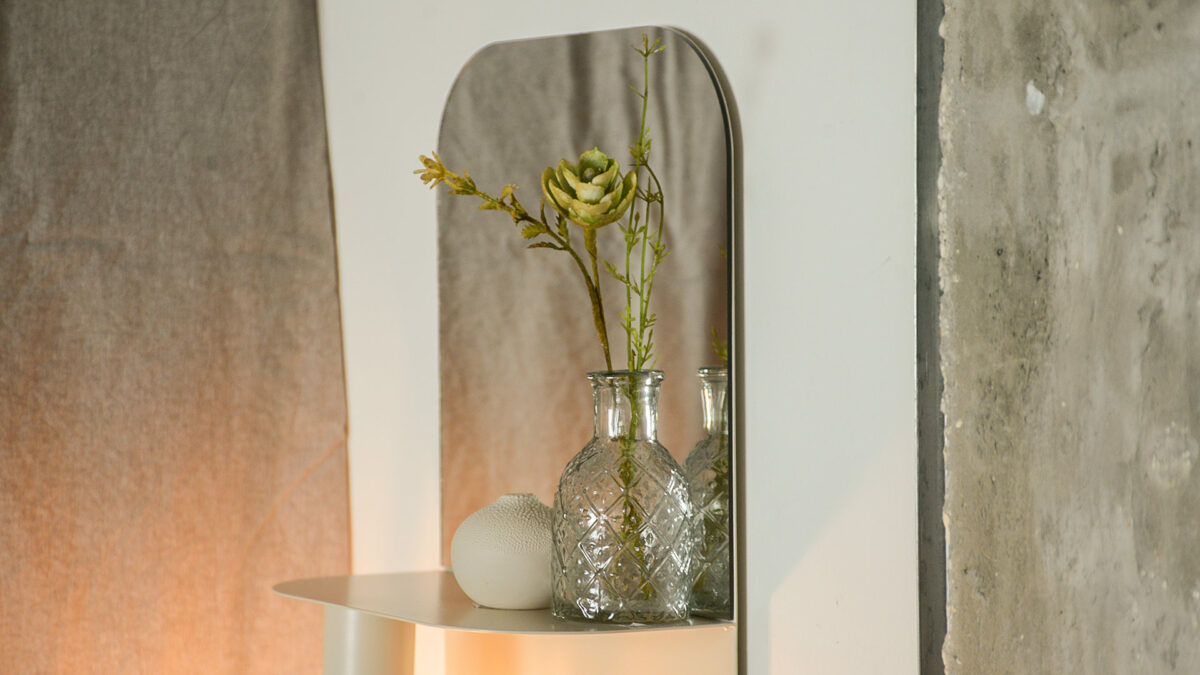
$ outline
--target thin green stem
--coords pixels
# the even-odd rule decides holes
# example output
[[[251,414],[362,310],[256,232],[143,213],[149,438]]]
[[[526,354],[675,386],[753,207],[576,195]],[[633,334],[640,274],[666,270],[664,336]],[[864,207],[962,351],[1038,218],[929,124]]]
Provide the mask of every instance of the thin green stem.
[[[646,206],[646,230],[643,240],[643,272],[644,286],[642,290],[640,313],[640,325],[644,327],[650,323],[649,301],[653,290],[654,282],[658,265],[666,254],[662,242],[665,218],[665,200],[662,196],[662,190],[660,181],[651,166],[647,163],[645,168],[654,184],[654,194],[658,196],[656,200],[658,213],[657,225],[651,245],[653,256],[649,273],[645,274],[645,252],[646,242],[650,240],[649,223],[650,202]],[[652,344],[647,344],[649,337],[643,336],[643,352],[640,356],[639,369],[644,368],[651,355]]]
[[[600,291],[600,278],[598,266],[598,254],[596,240],[596,229],[589,228],[585,230],[584,241],[585,249],[591,258],[592,277],[588,277],[585,270],[584,274],[593,297],[593,318],[602,346],[607,370],[611,371],[612,367],[610,351],[607,335],[606,323]],[[582,267],[582,260],[578,261]]]
[[[544,214],[539,218],[532,217],[522,206],[514,193],[515,186],[506,186],[498,198],[478,189],[473,180],[466,174],[459,175],[448,169],[434,153],[433,159],[423,156],[420,159],[425,168],[413,172],[420,175],[421,179],[432,188],[441,183],[446,183],[452,194],[478,197],[482,202],[481,209],[506,211],[517,226],[527,224],[521,235],[528,239],[534,239],[543,235],[548,236],[555,243],[537,242],[529,246],[561,250],[570,254],[583,278],[592,308],[593,320],[604,356],[606,369],[612,370],[612,364],[599,277],[594,230],[588,230],[585,236],[585,246],[591,259],[591,272],[571,243],[569,237],[561,235],[546,222]]]
[[[643,88],[637,94],[642,100],[638,140],[631,148],[633,164],[631,169],[637,177],[639,187],[634,200],[643,202],[640,211],[636,205],[630,209],[629,224],[626,230],[626,258],[625,263],[626,311],[623,322],[627,337],[627,369],[643,370],[652,359],[652,328],[654,320],[649,308],[650,296],[653,286],[653,277],[662,255],[663,200],[660,183],[649,164],[651,145],[647,125],[649,94],[649,57],[663,49],[657,40],[652,44],[644,34],[641,49],[634,48],[643,58]],[[650,223],[652,205],[658,203],[658,223],[655,233],[651,236]],[[653,191],[642,180],[643,167],[654,184]],[[633,306],[633,295],[639,296],[636,312]],[[638,275],[633,274],[633,262],[638,263]]]
[[[625,316],[621,317],[625,330],[625,369],[634,370],[634,328],[632,314],[629,307],[634,306],[634,288],[629,281],[630,258],[634,249],[634,241],[636,241],[636,234],[637,220],[634,216],[636,209],[629,209],[629,231],[625,233]]]

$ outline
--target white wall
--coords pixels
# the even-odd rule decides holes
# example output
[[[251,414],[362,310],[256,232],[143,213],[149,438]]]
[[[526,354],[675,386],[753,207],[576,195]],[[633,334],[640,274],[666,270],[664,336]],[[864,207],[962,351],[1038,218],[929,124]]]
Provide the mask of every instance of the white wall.
[[[435,198],[411,173],[418,155],[434,148],[443,103],[459,67],[482,45],[499,40],[650,24],[681,26],[707,43],[728,74],[742,116],[745,168],[745,305],[748,561],[748,673],[915,673],[918,667],[916,525],[915,325],[915,1],[849,0],[840,3],[677,0],[596,5],[528,0],[460,0],[454,3],[327,0],[321,6],[323,56],[337,222],[350,415],[350,467],[354,568],[361,573],[437,567],[438,506]]]

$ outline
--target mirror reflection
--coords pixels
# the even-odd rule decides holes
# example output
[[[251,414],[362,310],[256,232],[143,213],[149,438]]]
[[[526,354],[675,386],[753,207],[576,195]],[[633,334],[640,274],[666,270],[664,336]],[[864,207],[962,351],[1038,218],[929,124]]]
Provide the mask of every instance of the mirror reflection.
[[[659,389],[657,437],[681,466],[695,447],[713,445],[713,416],[725,412],[724,382],[702,368],[722,365],[721,348],[728,338],[730,292],[728,271],[730,175],[723,107],[706,65],[687,37],[662,28],[638,28],[495,44],[483,49],[464,67],[447,100],[438,146],[439,160],[453,171],[466,170],[479,190],[500,197],[506,185],[515,184],[518,202],[536,218],[544,195],[556,193],[543,185],[547,170],[566,160],[570,174],[595,159],[580,156],[593,147],[615,162],[623,176],[636,164],[630,152],[643,128],[643,59],[638,54],[643,32],[666,48],[650,60],[648,103],[644,119],[651,142],[649,159],[664,197],[662,243],[669,252],[653,274],[653,367],[666,374]],[[610,369],[600,344],[586,273],[591,271],[585,227],[569,225],[578,259],[551,246],[527,249],[532,242],[554,240],[525,238],[508,213],[479,209],[480,200],[451,195],[438,188],[439,300],[443,562],[449,564],[450,541],[463,519],[507,493],[531,493],[551,505],[563,469],[593,435],[593,392],[586,373],[627,367],[627,336],[622,326],[628,288],[604,267],[608,260],[620,275],[625,269],[628,211],[619,221],[595,227],[596,270],[612,364]],[[571,178],[558,170],[550,178],[569,190]],[[621,185],[607,186],[619,208]],[[554,228],[554,204],[544,206]]]

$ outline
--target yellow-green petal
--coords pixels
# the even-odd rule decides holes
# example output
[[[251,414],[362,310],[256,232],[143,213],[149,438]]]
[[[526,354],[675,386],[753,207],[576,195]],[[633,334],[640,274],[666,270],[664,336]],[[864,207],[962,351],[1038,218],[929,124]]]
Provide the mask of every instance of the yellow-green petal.
[[[583,182],[578,176],[578,169],[564,160],[560,162],[558,169],[559,184],[562,189],[569,190],[572,195],[577,194],[579,187]]]
[[[548,185],[552,194],[552,200],[557,208],[565,214],[575,201],[573,197],[561,188],[555,181],[550,181]]]
[[[601,186],[607,191],[613,189],[615,180],[617,179],[619,167],[617,161],[610,161],[610,165],[606,170],[594,177],[590,182],[594,185]]]
[[[607,155],[596,148],[581,153],[579,160],[579,172],[582,173],[586,168],[590,168],[596,173],[601,173],[606,170],[609,159]]]
[[[636,194],[636,173],[630,172],[625,178],[622,184],[623,197],[614,210],[618,217],[626,211],[630,206]]]
[[[588,204],[595,204],[601,200],[605,194],[605,188],[601,185],[596,185],[591,183],[581,182],[576,188],[576,196],[578,200]]]
[[[548,167],[543,171],[541,180],[543,193],[547,201],[557,210],[562,211],[561,205],[552,190],[551,187],[555,179],[555,174],[552,168]]]

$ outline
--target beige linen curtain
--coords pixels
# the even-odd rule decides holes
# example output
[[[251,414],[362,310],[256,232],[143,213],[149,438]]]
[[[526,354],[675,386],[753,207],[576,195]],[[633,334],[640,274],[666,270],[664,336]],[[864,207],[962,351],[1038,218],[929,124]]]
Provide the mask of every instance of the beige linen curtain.
[[[320,667],[320,610],[272,595],[271,585],[286,578],[345,573],[349,567],[345,401],[330,194],[314,1],[265,0],[169,2],[66,0],[0,0],[0,673],[303,673]]]

